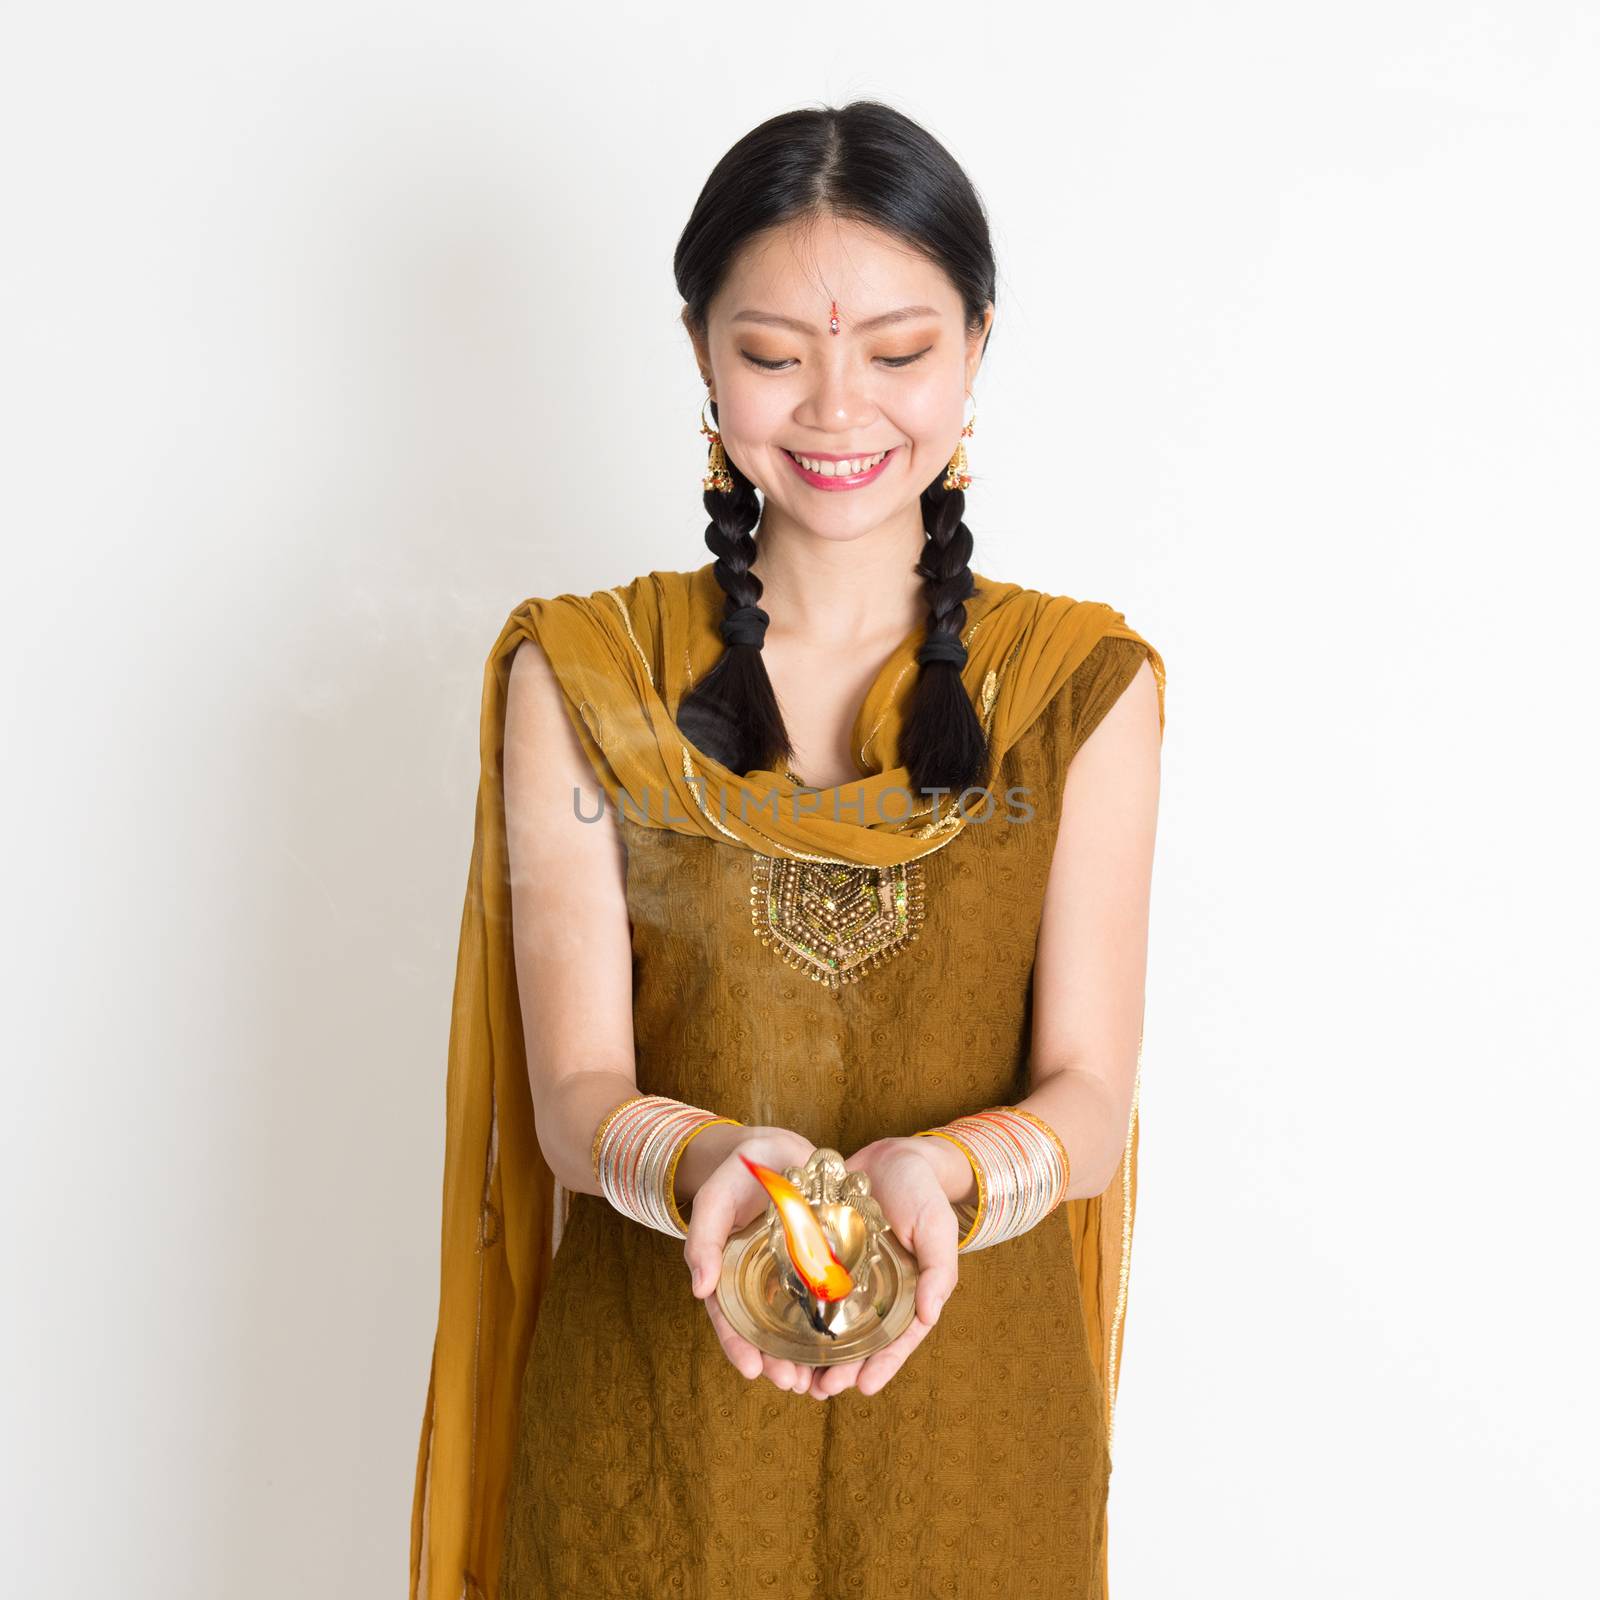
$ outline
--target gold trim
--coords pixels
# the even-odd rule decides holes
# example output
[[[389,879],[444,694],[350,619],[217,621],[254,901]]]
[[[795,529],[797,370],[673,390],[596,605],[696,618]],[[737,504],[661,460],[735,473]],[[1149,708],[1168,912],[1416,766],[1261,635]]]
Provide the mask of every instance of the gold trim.
[[[648,681],[653,689],[655,684],[652,670],[632,627],[631,618],[626,605],[616,587],[605,591],[616,603],[621,613],[629,637],[638,653]]]
[[[980,696],[980,718],[986,734],[988,733],[997,694],[997,673],[993,668],[986,673]]]
[[[586,697],[579,702],[578,713],[595,744],[604,751],[606,747],[604,732],[604,723],[598,708]]]
[[[923,828],[911,832],[908,836],[920,839],[934,837],[941,831],[962,828],[966,825],[966,815],[958,803],[953,805],[941,820],[929,823]],[[931,804],[927,814],[931,814],[933,808]]]
[[[681,750],[684,775],[698,806],[709,822],[727,837],[748,848],[755,849],[712,814],[704,799],[693,767],[688,745],[682,745]],[[767,853],[780,855],[791,859],[854,867],[861,867],[862,863],[856,861],[790,849],[763,832],[752,823],[747,823],[753,833],[773,848]],[[902,865],[923,859],[959,836],[958,831],[927,850],[907,859]],[[951,815],[965,819],[958,810]],[[910,835],[917,838],[925,835]]]
[[[862,744],[859,755],[859,762],[870,776],[870,762],[868,751],[894,703],[894,695],[905,674],[915,664],[914,660],[902,667],[890,688],[886,704]]]
[[[887,924],[891,931],[874,944],[862,938],[837,942],[828,931],[808,942],[804,929],[785,921],[785,913],[808,895],[819,897],[832,909],[837,895],[830,893],[827,881],[817,884],[815,867],[754,851],[749,899],[755,937],[790,966],[834,990],[854,982],[899,954],[920,936],[926,913],[926,883],[921,859],[883,867],[847,864],[844,885],[849,904],[859,905],[865,897],[876,902],[876,914],[868,924],[869,934]]]

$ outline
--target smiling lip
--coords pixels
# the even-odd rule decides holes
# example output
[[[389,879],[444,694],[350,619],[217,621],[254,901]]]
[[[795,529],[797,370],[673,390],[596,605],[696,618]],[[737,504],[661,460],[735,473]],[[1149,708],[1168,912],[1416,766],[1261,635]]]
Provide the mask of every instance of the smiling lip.
[[[806,469],[787,449],[783,452],[801,478],[813,487],[825,490],[843,490],[859,487],[875,480],[896,456],[898,447],[891,447],[880,462],[865,472],[848,476],[823,476]],[[860,459],[875,452],[867,452],[849,456],[807,453],[811,458],[833,461]]]

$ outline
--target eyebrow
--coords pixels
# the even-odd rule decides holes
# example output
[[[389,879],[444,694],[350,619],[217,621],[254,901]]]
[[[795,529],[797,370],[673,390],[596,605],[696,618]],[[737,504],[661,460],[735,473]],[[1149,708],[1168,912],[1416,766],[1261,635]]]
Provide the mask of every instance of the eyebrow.
[[[934,308],[922,305],[901,308],[852,324],[856,329],[864,331],[920,318],[940,315]],[[747,322],[786,327],[805,334],[817,333],[819,329],[802,321],[754,309],[744,309],[731,318],[731,322]]]

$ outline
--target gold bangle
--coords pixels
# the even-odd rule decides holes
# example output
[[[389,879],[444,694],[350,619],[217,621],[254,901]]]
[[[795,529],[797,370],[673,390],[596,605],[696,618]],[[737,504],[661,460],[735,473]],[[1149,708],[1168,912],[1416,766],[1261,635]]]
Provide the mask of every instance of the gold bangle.
[[[672,1219],[682,1234],[686,1238],[688,1229],[676,1202],[674,1193],[675,1175],[680,1161],[690,1142],[700,1133],[713,1126],[720,1125],[745,1126],[735,1118],[717,1117],[703,1122],[689,1131],[679,1143],[667,1167],[664,1179],[664,1196],[667,1209]]]
[[[986,1185],[983,1172],[972,1151],[963,1140],[946,1130],[938,1129],[917,1131],[913,1137],[940,1137],[957,1146],[966,1157],[973,1172],[977,1188],[978,1200],[970,1225],[958,1242],[958,1252],[964,1248],[976,1232],[983,1214],[986,1198]]]
[[[600,1193],[613,1207],[640,1224],[681,1238],[685,1236],[669,1215],[662,1179],[682,1137],[699,1125],[715,1120],[713,1113],[664,1095],[646,1094],[621,1107],[604,1132],[598,1161]]]
[[[1033,1113],[1007,1105],[995,1105],[954,1119],[938,1128],[919,1131],[919,1136],[944,1136],[964,1150],[977,1180],[979,1204],[968,1222],[968,1207],[956,1206],[958,1221],[966,1227],[957,1249],[974,1252],[1011,1239],[1037,1225],[1064,1198],[1068,1175],[1065,1147],[1051,1128]]]
[[[599,1179],[599,1156],[602,1142],[605,1134],[612,1121],[627,1107],[652,1096],[640,1093],[628,1098],[610,1110],[602,1119],[596,1131],[591,1150],[591,1167],[597,1182]]]
[[[1070,1160],[1064,1143],[1050,1124],[1034,1113],[1020,1106],[1012,1106],[1005,1108],[1035,1125],[1052,1141],[1060,1156],[1064,1176],[1061,1193],[1056,1202],[1057,1206],[1065,1199],[1067,1187],[1070,1183]]]

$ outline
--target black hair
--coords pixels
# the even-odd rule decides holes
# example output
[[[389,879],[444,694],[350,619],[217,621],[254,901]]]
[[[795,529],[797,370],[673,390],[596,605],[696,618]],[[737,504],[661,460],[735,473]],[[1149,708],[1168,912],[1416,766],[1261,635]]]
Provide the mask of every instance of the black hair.
[[[703,335],[709,307],[741,249],[756,236],[792,221],[832,216],[872,225],[899,239],[942,268],[960,295],[969,334],[980,328],[995,292],[996,271],[987,220],[978,195],[959,164],[936,138],[901,112],[879,101],[857,100],[844,106],[794,110],[774,116],[748,132],[726,152],[708,177],[675,249],[674,270],[686,322]],[[677,708],[677,725],[692,742],[736,773],[775,766],[793,752],[760,651],[768,614],[758,606],[763,586],[754,571],[761,504],[755,485],[728,457],[733,492],[705,491],[706,543],[716,558],[713,572],[726,597],[723,654]],[[941,787],[957,794],[987,778],[988,742],[960,675],[965,602],[976,591],[970,568],[974,540],[963,520],[964,492],[943,487],[945,468],[920,496],[927,542],[917,566],[928,602],[927,634],[897,753],[914,790]]]

